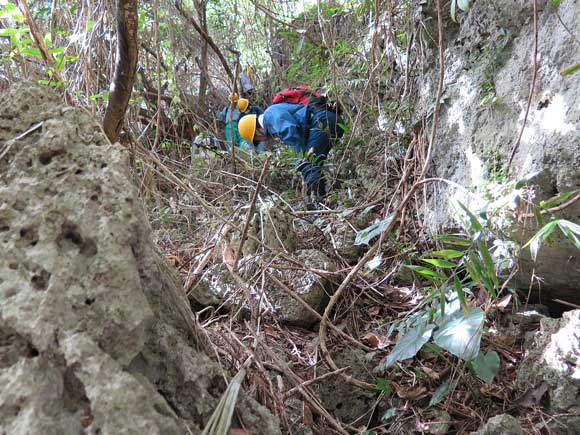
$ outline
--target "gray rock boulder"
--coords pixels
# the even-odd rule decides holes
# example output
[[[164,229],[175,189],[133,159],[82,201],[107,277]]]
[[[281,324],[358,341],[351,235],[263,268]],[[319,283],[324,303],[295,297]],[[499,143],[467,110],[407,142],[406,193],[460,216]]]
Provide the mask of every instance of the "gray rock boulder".
[[[335,376],[320,384],[318,389],[322,403],[327,410],[342,421],[348,422],[357,421],[360,417],[362,421],[368,421],[376,406],[377,393],[359,388],[346,383],[340,376]],[[369,382],[374,382],[370,373],[370,368],[366,360],[366,355],[364,351],[354,348],[346,348],[333,355],[333,358],[338,367],[350,367],[349,374],[355,378]],[[326,373],[327,369],[321,366],[321,374]]]
[[[290,252],[294,251],[297,246],[297,238],[296,233],[293,227],[293,217],[282,209],[274,198],[259,198],[254,216],[249,228],[248,233],[272,249]],[[262,246],[254,240],[248,238],[245,243],[243,250],[245,255],[250,255],[263,252]]]
[[[272,274],[285,283],[304,301],[317,312],[321,314],[328,303],[330,297],[335,289],[333,284],[327,279],[307,270],[293,269],[273,269]],[[270,289],[270,296],[273,304],[283,322],[294,325],[308,328],[318,321],[318,317],[309,311],[301,304],[277,286],[273,284]],[[336,269],[332,261],[320,251],[312,249],[296,251],[294,257],[307,267],[333,273]]]
[[[254,304],[261,303],[261,309],[266,311],[275,313],[282,322],[293,325],[308,328],[318,321],[317,317],[272,280],[267,279],[263,295],[261,289],[261,277],[259,283],[250,279],[262,276],[257,271],[262,268],[286,285],[298,296],[318,313],[322,313],[329,300],[329,296],[334,292],[334,285],[327,279],[306,269],[310,268],[330,272],[336,270],[333,262],[324,254],[317,250],[300,250],[293,253],[293,258],[306,267],[302,269],[295,264],[288,262],[279,263],[275,266],[271,264],[271,256],[245,257],[240,263],[239,274],[246,280]],[[211,305],[222,305],[228,309],[237,304],[243,304],[249,311],[249,306],[245,300],[245,294],[239,283],[234,279],[225,264],[219,263],[208,269],[198,284],[192,290],[189,296],[193,303],[204,306]]]
[[[30,83],[22,83],[0,95],[0,290],[0,432],[36,434],[125,433],[177,434],[198,433],[214,409],[224,386],[221,369],[206,356],[203,335],[196,327],[186,299],[179,288],[175,273],[168,268],[152,244],[149,224],[129,174],[126,152],[117,145],[110,145],[90,114],[79,108],[75,109],[61,106],[58,99],[47,90]],[[262,422],[256,432],[279,433],[277,422],[252,401],[241,414],[261,415]]]
[[[536,333],[531,334],[525,345],[525,358],[518,371],[517,382],[522,390],[537,387],[544,382],[548,383],[549,405],[548,411],[556,416],[549,426],[551,432],[557,434],[567,434],[580,433],[580,381],[580,309],[563,313],[562,319],[555,319],[545,318],[540,321],[540,328]]]
[[[522,435],[523,433],[519,421],[513,416],[506,414],[501,414],[489,419],[487,423],[479,430],[470,434],[472,435]]]
[[[472,2],[472,9],[462,17],[460,25],[453,24],[445,33],[449,36],[445,52],[445,84],[437,138],[433,153],[433,175],[451,180],[474,191],[476,195],[443,184],[434,189],[425,221],[434,233],[454,225],[447,197],[455,197],[476,210],[481,209],[488,200],[498,194],[508,160],[522,126],[525,113],[532,74],[534,36],[532,3],[528,2],[490,0],[483,2]],[[538,171],[536,197],[541,200],[580,188],[580,91],[577,75],[560,75],[561,71],[579,62],[577,38],[568,29],[580,28],[580,11],[574,2],[563,2],[556,8],[549,2],[539,2],[538,67],[537,78],[528,118],[510,173],[516,179]],[[551,246],[544,244],[537,262],[532,262],[527,251],[520,264],[520,272],[515,281],[518,287],[528,289],[532,273],[542,278],[542,295],[578,302],[578,283],[580,279],[580,256],[577,249],[567,240],[559,240]],[[424,114],[432,109],[439,72],[435,64],[421,86]],[[557,214],[579,223],[580,201]],[[513,233],[525,243],[533,233],[519,229]],[[433,53],[434,65],[438,56]]]

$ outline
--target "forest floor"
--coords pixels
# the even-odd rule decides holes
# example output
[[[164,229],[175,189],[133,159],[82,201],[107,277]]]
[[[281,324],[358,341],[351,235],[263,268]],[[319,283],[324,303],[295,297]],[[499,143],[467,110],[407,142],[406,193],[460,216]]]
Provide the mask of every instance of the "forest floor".
[[[251,354],[255,363],[250,365],[243,387],[279,416],[286,433],[340,433],[338,427],[350,433],[401,433],[462,434],[477,430],[490,416],[520,412],[525,433],[537,433],[533,426],[544,418],[537,406],[541,396],[534,390],[524,394],[516,388],[516,375],[523,353],[524,331],[512,313],[515,304],[510,294],[490,308],[481,349],[484,354],[495,350],[501,357],[501,369],[491,384],[483,382],[460,360],[428,345],[415,357],[384,370],[379,367],[400,337],[390,326],[414,313],[425,301],[431,290],[420,281],[409,280],[405,285],[393,277],[400,265],[400,249],[417,249],[417,242],[409,242],[416,233],[411,226],[399,231],[400,246],[384,250],[381,268],[359,272],[337,304],[329,320],[340,332],[330,328],[324,337],[331,359],[338,366],[332,367],[320,346],[319,323],[309,329],[282,324],[274,314],[240,304],[233,308],[192,306],[199,322],[210,338],[218,361],[235,374]],[[177,192],[183,187],[170,182],[161,187],[162,193],[150,210],[158,245],[168,263],[179,270],[185,293],[190,292],[193,284],[199,277],[191,275],[199,266],[200,258],[207,258],[205,266],[224,261],[224,249],[218,236],[225,223],[211,215],[227,214],[249,203],[256,186],[263,160],[258,159],[255,165],[240,164],[235,173],[224,160],[201,161],[195,168],[173,162],[169,171],[186,178],[207,202],[203,207],[185,200],[186,196]],[[301,248],[318,248],[340,265],[331,275],[337,287],[355,266],[338,255],[323,230],[346,215],[351,219],[373,204],[373,199],[363,195],[347,206],[339,200],[325,210],[300,214],[299,188],[295,188],[296,196],[288,201],[296,207],[291,213]],[[277,190],[270,175],[263,181],[262,196]],[[343,188],[334,193],[340,198],[348,198],[353,192]],[[211,251],[210,260],[203,254]]]

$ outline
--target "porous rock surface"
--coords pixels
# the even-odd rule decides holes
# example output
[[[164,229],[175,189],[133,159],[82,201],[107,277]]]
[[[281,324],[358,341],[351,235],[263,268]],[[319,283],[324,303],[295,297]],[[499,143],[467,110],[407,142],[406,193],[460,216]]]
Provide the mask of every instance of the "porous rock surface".
[[[79,108],[65,107],[46,89],[25,81],[0,95],[0,307],[0,433],[23,434],[139,433],[158,434],[198,433],[214,408],[224,387],[222,372],[204,353],[202,335],[194,326],[188,304],[178,289],[175,275],[165,264],[151,242],[149,225],[129,175],[126,154],[118,145],[110,145],[91,115]],[[277,422],[261,406],[244,398],[245,409],[241,414],[251,415],[257,433],[279,433]]]
[[[459,25],[446,19],[445,38],[445,79],[436,145],[433,150],[433,175],[451,180],[474,191],[477,195],[442,184],[437,186],[430,202],[425,222],[434,233],[448,228],[453,221],[447,197],[455,197],[476,211],[481,210],[487,200],[495,194],[524,121],[533,70],[534,34],[533,2],[514,0],[473,1],[470,12],[459,14]],[[545,199],[580,188],[580,88],[578,84],[578,74],[562,75],[562,71],[580,62],[577,36],[573,29],[580,29],[580,10],[575,2],[564,2],[557,7],[550,2],[538,2],[538,34],[537,77],[526,126],[509,174],[517,179],[536,172],[537,199]],[[577,249],[567,240],[560,239],[552,245],[543,244],[536,264],[529,257],[529,249],[521,260],[520,271],[515,281],[520,288],[528,289],[533,274],[542,278],[542,295],[579,302],[578,284],[580,280],[580,256]],[[439,75],[435,46],[431,71],[421,84],[423,113],[432,111]],[[580,223],[580,200],[573,205],[559,212],[557,216]],[[534,233],[517,228],[515,234],[525,243]]]
[[[540,329],[536,332],[529,335],[525,347],[526,351],[523,363],[519,366],[517,381],[522,390],[526,390],[539,387],[544,382],[548,384],[547,392],[549,396],[548,411],[555,416],[549,419],[549,432],[557,434],[565,434],[580,433],[580,310],[566,311],[561,319],[544,318],[540,320]]]

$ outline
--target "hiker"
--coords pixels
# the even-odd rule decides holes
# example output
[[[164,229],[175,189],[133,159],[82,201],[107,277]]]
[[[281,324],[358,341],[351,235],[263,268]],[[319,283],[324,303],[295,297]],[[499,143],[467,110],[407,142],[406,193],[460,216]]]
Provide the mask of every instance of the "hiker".
[[[250,143],[254,143],[276,137],[280,139],[288,146],[292,146],[300,157],[296,169],[300,171],[307,186],[307,208],[317,207],[310,196],[314,196],[316,203],[326,196],[326,185],[322,170],[322,166],[335,140],[341,138],[344,132],[340,126],[343,122],[339,115],[334,111],[327,109],[325,97],[318,97],[321,104],[283,103],[274,104],[268,107],[263,115],[248,115],[242,118],[238,126],[241,136]]]
[[[250,105],[249,100],[244,98],[239,98],[237,94],[234,93],[229,96],[230,102],[218,115],[218,120],[225,124],[225,131],[226,139],[231,150],[234,140],[237,147],[246,150],[250,150],[254,149],[254,145],[250,142],[248,142],[241,137],[239,133],[238,126],[240,119],[249,114],[259,115],[264,112],[258,106]],[[265,143],[260,143],[256,145],[256,151],[261,152],[265,150]],[[232,99],[234,103],[232,111]],[[232,137],[232,129],[234,133]]]

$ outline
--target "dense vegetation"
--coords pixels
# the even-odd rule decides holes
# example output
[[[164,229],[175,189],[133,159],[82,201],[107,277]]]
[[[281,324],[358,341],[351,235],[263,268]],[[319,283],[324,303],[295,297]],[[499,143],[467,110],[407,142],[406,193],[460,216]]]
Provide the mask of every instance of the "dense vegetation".
[[[429,177],[442,97],[445,28],[469,8],[469,1],[452,1],[449,9],[441,2],[359,0],[318,2],[268,0],[118,1],[117,10],[109,2],[0,0],[0,88],[27,78],[54,88],[70,104],[85,107],[102,121],[108,137],[130,150],[132,168],[149,212],[160,249],[181,274],[185,291],[190,293],[205,270],[221,263],[247,297],[238,310],[193,305],[223,364],[237,371],[251,351],[258,362],[247,367],[246,384],[281,420],[288,433],[295,431],[296,406],[284,402],[299,390],[281,394],[264,367],[283,373],[291,387],[322,375],[315,370],[323,360],[326,372],[355,388],[372,391],[377,401],[359,421],[339,421],[327,412],[315,394],[319,380],[300,393],[302,423],[321,433],[402,433],[417,421],[453,420],[458,433],[474,429],[516,397],[513,381],[520,348],[495,336],[502,313],[521,303],[511,283],[521,251],[531,247],[533,256],[557,229],[580,250],[580,227],[552,213],[578,196],[577,190],[534,204],[529,183],[534,174],[522,180],[510,179],[508,159],[490,155],[487,214],[476,214],[461,202],[452,203],[459,223],[449,233],[429,234],[424,219],[428,195],[445,179]],[[232,92],[239,92],[242,73],[252,78],[255,88],[252,103],[267,107],[278,88],[301,83],[323,91],[342,106],[347,133],[337,145],[326,167],[333,187],[323,210],[303,211],[300,182],[293,170],[293,151],[277,143],[265,154],[199,149],[193,141],[208,136],[225,137],[216,117]],[[336,289],[321,316],[318,333],[285,326],[270,317],[250,294],[270,277],[269,268],[303,268],[330,280]],[[256,206],[269,199],[292,221],[299,249],[319,249],[335,261],[337,270],[319,270],[296,260],[283,246],[275,249],[247,236]],[[334,357],[346,344],[362,350],[369,371],[358,377],[338,366]],[[480,57],[490,59],[490,72],[480,89],[481,105],[494,104],[493,64],[503,47],[500,41],[481,50]],[[541,230],[527,243],[514,240],[506,229],[521,215],[535,217]],[[249,275],[242,269],[242,246],[248,239],[259,255],[272,255],[270,264]],[[420,95],[420,88],[425,70],[441,71],[438,85]],[[278,341],[276,353],[261,344],[263,324]],[[318,350],[312,350],[312,340],[318,340]]]

